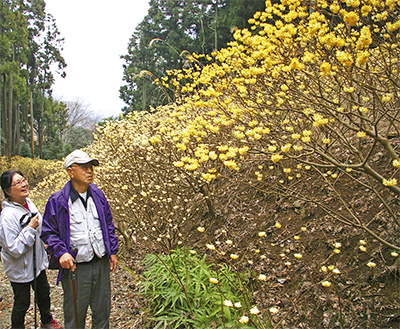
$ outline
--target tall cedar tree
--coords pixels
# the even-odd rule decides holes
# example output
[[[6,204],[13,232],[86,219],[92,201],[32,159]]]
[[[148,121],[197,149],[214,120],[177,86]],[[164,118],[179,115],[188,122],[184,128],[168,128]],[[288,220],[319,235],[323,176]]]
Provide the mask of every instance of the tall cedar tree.
[[[63,127],[55,128],[59,121],[50,121],[45,118],[46,114],[57,108],[58,104],[51,97],[51,87],[54,81],[50,66],[55,65],[62,72],[66,65],[61,53],[62,42],[55,21],[49,14],[45,13],[45,0],[0,0],[0,129],[0,153],[10,156],[20,153],[20,144],[22,140],[25,145],[32,145],[34,135],[38,136],[39,142],[39,154],[43,156],[43,141],[47,140],[56,128],[62,131]],[[35,133],[31,132],[35,129]]]

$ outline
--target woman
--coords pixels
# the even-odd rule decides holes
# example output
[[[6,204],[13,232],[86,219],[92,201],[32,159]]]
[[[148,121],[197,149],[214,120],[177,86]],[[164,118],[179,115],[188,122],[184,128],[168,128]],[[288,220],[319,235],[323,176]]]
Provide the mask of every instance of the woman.
[[[3,207],[0,218],[0,244],[2,248],[1,253],[5,272],[11,284],[14,294],[14,303],[11,318],[12,329],[20,328],[24,328],[25,315],[30,305],[30,287],[36,288],[37,304],[40,312],[41,322],[41,328],[61,328],[53,318],[50,312],[50,288],[48,283],[45,269],[48,265],[48,259],[46,251],[40,238],[42,218],[33,202],[28,198],[29,194],[29,189],[27,180],[20,171],[8,170],[3,173],[0,178],[1,185],[4,195],[7,200],[3,202]],[[36,261],[36,280],[34,280],[34,257]],[[34,254],[33,246],[36,249]]]

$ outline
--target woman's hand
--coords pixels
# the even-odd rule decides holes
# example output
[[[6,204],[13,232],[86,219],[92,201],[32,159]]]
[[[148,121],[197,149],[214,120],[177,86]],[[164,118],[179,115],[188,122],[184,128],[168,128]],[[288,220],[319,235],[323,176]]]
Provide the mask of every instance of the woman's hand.
[[[36,214],[36,215],[32,217],[28,225],[29,226],[34,229],[36,229],[39,225],[39,214]]]

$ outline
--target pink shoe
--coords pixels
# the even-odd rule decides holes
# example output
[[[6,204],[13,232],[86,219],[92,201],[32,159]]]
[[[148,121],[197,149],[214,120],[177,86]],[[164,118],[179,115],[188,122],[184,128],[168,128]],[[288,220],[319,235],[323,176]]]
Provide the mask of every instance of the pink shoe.
[[[64,328],[60,326],[56,321],[56,320],[53,319],[50,323],[45,325],[43,324],[42,323],[40,329],[62,329]]]

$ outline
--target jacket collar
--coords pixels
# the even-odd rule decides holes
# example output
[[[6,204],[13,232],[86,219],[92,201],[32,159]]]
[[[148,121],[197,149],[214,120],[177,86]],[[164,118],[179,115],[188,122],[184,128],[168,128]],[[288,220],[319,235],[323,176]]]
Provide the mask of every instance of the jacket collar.
[[[71,194],[71,187],[73,188],[71,181],[68,181],[65,185],[61,191],[60,197],[59,200],[60,205],[66,209],[68,209],[68,201]],[[87,191],[88,195],[93,195],[93,192],[95,192],[92,186],[92,184],[90,184]],[[76,200],[75,198],[74,202]]]

